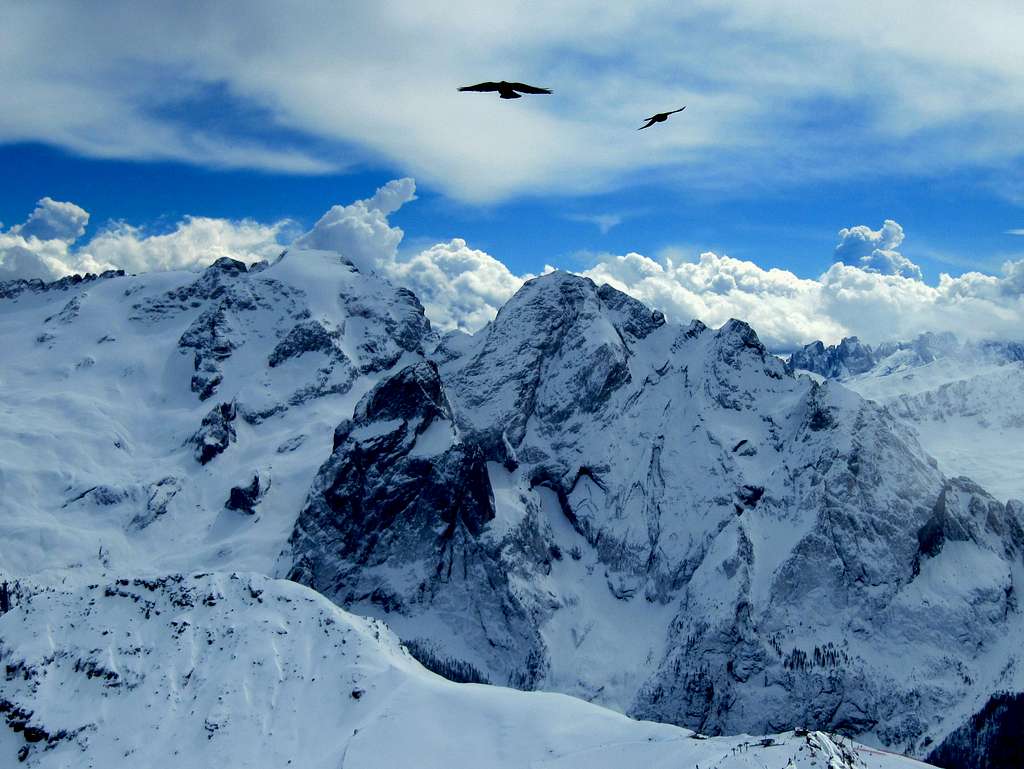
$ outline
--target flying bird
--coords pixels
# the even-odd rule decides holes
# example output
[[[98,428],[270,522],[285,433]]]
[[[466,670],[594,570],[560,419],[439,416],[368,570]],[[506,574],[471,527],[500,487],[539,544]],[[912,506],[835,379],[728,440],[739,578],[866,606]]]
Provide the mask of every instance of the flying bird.
[[[461,87],[457,90],[461,92],[471,91],[476,92],[498,92],[501,99],[514,99],[521,98],[522,94],[552,94],[551,90],[517,82],[509,82],[505,81],[495,82],[488,81],[469,86]]]
[[[685,105],[677,110],[669,111],[671,112],[658,113],[646,119],[648,121],[637,130],[642,130],[656,123],[665,122],[670,115],[685,110],[686,106]]]

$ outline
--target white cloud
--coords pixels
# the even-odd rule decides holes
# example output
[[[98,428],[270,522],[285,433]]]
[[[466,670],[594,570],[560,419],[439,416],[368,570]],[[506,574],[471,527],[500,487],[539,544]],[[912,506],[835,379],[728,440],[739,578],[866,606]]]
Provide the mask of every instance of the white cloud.
[[[1006,231],[1005,234],[1021,236],[1024,236],[1024,229],[1012,229]]]
[[[903,0],[897,25],[888,0],[840,0],[826,6],[812,0],[649,0],[600,8],[582,0],[480,3],[454,0],[441,12],[427,3],[308,3],[282,14],[276,1],[252,0],[241,13],[233,4],[140,4],[124,0],[82,5],[40,0],[6,9],[0,36],[0,68],[7,76],[0,97],[0,142],[41,140],[99,157],[170,158],[211,165],[316,173],[370,160],[401,168],[461,199],[480,201],[545,190],[594,191],[639,178],[651,183],[666,173],[694,184],[745,185],[752,179],[800,179],[900,172],[930,172],[964,164],[996,167],[1021,154],[1018,127],[1024,119],[1024,69],[1020,65],[1021,18],[1016,3],[990,0],[956,4]],[[555,96],[503,102],[490,95],[456,93],[456,86],[493,77],[530,80],[555,88]],[[641,117],[687,102],[686,118],[636,134]],[[855,115],[822,125],[821,115]]]
[[[37,278],[48,280],[58,277],[64,274],[60,269],[63,264],[59,261],[55,262],[37,250],[32,250],[0,234],[0,281],[22,279],[27,280]]]
[[[75,255],[80,259],[90,257],[96,264],[111,265],[135,272],[203,267],[222,257],[230,257],[247,263],[274,258],[284,249],[277,238],[291,225],[287,220],[267,225],[248,219],[235,221],[217,218],[186,216],[170,233],[149,236],[142,229],[123,223],[118,223],[99,233]]]
[[[392,279],[414,291],[423,303],[430,321],[445,331],[456,328],[469,332],[476,331],[492,319],[500,308],[531,275],[516,276],[500,261],[486,253],[469,247],[464,240],[457,238],[445,243],[437,244],[402,262],[396,262],[389,267],[389,274]]]
[[[73,203],[56,201],[47,196],[38,201],[37,205],[24,224],[11,228],[11,232],[26,238],[36,238],[43,241],[50,240],[59,240],[70,243],[82,236],[90,218],[88,212]]]
[[[424,305],[432,322],[442,330],[459,329],[473,331],[486,324],[528,276],[518,277],[512,274],[504,264],[484,252],[470,248],[462,238],[434,245],[407,259],[398,259],[398,247],[405,233],[390,224],[387,216],[415,198],[415,183],[410,177],[389,182],[370,198],[345,205],[335,205],[319,219],[312,229],[294,240],[293,247],[338,251],[363,270],[373,270],[413,290]]]
[[[154,235],[125,223],[112,223],[81,245],[75,244],[83,234],[89,219],[89,213],[73,203],[55,201],[47,197],[41,200],[25,222],[0,232],[0,280],[37,278],[51,280],[75,273],[100,272],[107,269],[121,268],[131,272],[203,267],[225,255],[248,263],[276,256],[283,249],[278,239],[290,226],[290,222],[282,221],[268,225],[249,220],[235,221],[204,217],[184,217],[170,233]]]
[[[819,278],[802,278],[786,270],[765,269],[751,262],[705,252],[697,263],[658,262],[636,253],[607,259],[584,273],[598,282],[607,282],[684,322],[694,317],[716,327],[732,316],[749,321],[769,348],[785,351],[818,339],[833,343],[845,336],[856,335],[869,342],[911,338],[925,331],[952,331],[961,337],[1020,339],[1024,325],[1024,260],[1005,263],[1002,277],[972,272],[955,277],[943,273],[935,287],[917,278],[837,262]]]
[[[874,231],[864,225],[839,230],[840,243],[836,246],[834,254],[836,262],[851,263],[858,262],[863,270],[890,275],[902,275],[920,280],[924,277],[920,267],[898,251],[904,239],[904,230],[896,221],[886,219],[879,231]]]
[[[407,202],[415,199],[415,181],[409,178],[392,181],[378,190],[373,197],[346,205],[335,205],[318,220],[312,229],[295,240],[293,245],[298,248],[333,250],[345,255],[361,270],[385,269],[394,259],[403,236],[402,230],[389,224],[387,216],[396,211]]]
[[[775,269],[766,270],[753,263],[710,253],[701,254],[699,261],[678,263],[666,259],[663,263],[636,253],[609,258],[583,273],[600,284],[605,282],[636,297],[682,324],[696,317],[716,327],[733,317],[747,320],[766,343],[775,348],[785,348],[818,338],[835,338],[843,335],[846,329],[822,311],[822,291],[818,281],[800,278],[791,272]]]

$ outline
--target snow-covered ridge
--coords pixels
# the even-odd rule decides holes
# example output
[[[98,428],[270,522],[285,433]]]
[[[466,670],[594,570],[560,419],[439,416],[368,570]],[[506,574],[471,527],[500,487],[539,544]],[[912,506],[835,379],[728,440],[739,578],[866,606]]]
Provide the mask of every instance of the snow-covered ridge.
[[[12,606],[0,616],[0,660],[7,670],[0,696],[0,763],[33,767],[102,766],[180,767],[185,766],[391,769],[404,766],[511,769],[525,766],[576,769],[598,766],[703,766],[761,767],[766,760],[781,766],[896,769],[919,765],[913,761],[885,755],[818,733],[700,739],[685,729],[631,719],[563,696],[451,683],[419,667],[382,623],[355,617],[305,587],[252,574],[220,573],[138,578],[106,578],[77,588],[24,581],[7,587]]]

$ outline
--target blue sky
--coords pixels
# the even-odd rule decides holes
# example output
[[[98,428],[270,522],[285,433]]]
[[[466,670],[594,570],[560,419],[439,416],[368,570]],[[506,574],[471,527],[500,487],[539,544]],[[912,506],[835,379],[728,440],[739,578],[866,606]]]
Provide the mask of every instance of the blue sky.
[[[897,247],[932,287],[943,273],[981,272],[1001,278],[1024,254],[1024,208],[1024,69],[1019,52],[1024,12],[1019,3],[985,0],[976,3],[840,1],[825,7],[809,0],[642,0],[621,6],[574,1],[481,4],[460,0],[423,4],[310,2],[284,13],[272,2],[69,4],[44,1],[10,7],[0,31],[0,169],[0,237],[23,249],[17,229],[42,198],[73,202],[90,214],[85,232],[67,249],[84,253],[105,228],[131,226],[131,238],[174,232],[190,217],[263,223],[283,242],[309,228],[330,206],[366,198],[392,178],[414,177],[418,200],[390,213],[390,225],[404,229],[403,257],[456,238],[502,262],[513,276],[539,272],[548,264],[575,270],[595,269],[633,251],[659,262],[695,261],[705,250],[813,280],[830,268],[840,228],[897,221],[907,237]],[[503,102],[490,94],[457,94],[458,85],[503,77],[552,87],[556,94]],[[640,134],[636,128],[647,115],[685,104],[688,110]],[[874,259],[860,268],[882,273],[892,260]]]

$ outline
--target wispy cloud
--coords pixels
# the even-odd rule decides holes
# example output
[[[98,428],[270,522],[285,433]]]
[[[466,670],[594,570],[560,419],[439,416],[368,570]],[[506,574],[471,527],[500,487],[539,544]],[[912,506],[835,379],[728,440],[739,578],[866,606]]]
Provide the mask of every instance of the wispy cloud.
[[[1024,228],[1020,229],[1012,229],[1005,231],[1005,234],[1012,235],[1020,236],[1024,236]]]
[[[732,187],[898,172],[927,174],[957,166],[1001,167],[1022,154],[1018,128],[1024,118],[1024,69],[1019,66],[1020,15],[1014,4],[992,0],[963,4],[905,0],[896,25],[885,0],[842,0],[825,6],[812,0],[725,0],[687,4],[657,0],[594,11],[592,2],[561,0],[543,4],[451,2],[443,15],[425,5],[402,3],[311,3],[281,14],[279,2],[257,0],[244,4],[156,4],[121,1],[83,5],[43,0],[8,7],[0,33],[0,69],[6,76],[0,95],[0,141],[44,141],[92,156],[183,160],[207,166],[245,167],[314,174],[370,161],[396,167],[459,199],[475,202],[546,192],[595,192],[640,179]],[[555,96],[504,102],[489,95],[456,93],[456,86],[494,76],[530,80],[555,89]],[[639,118],[684,103],[689,110],[670,123],[636,134]],[[211,91],[223,95],[225,107],[190,108]],[[259,116],[240,128],[231,117],[239,110]],[[958,29],[957,45],[949,45],[947,29]]]
[[[622,223],[625,217],[621,214],[606,213],[602,214],[566,214],[565,218],[570,221],[592,224],[597,227],[602,234],[606,234],[613,228]]]

